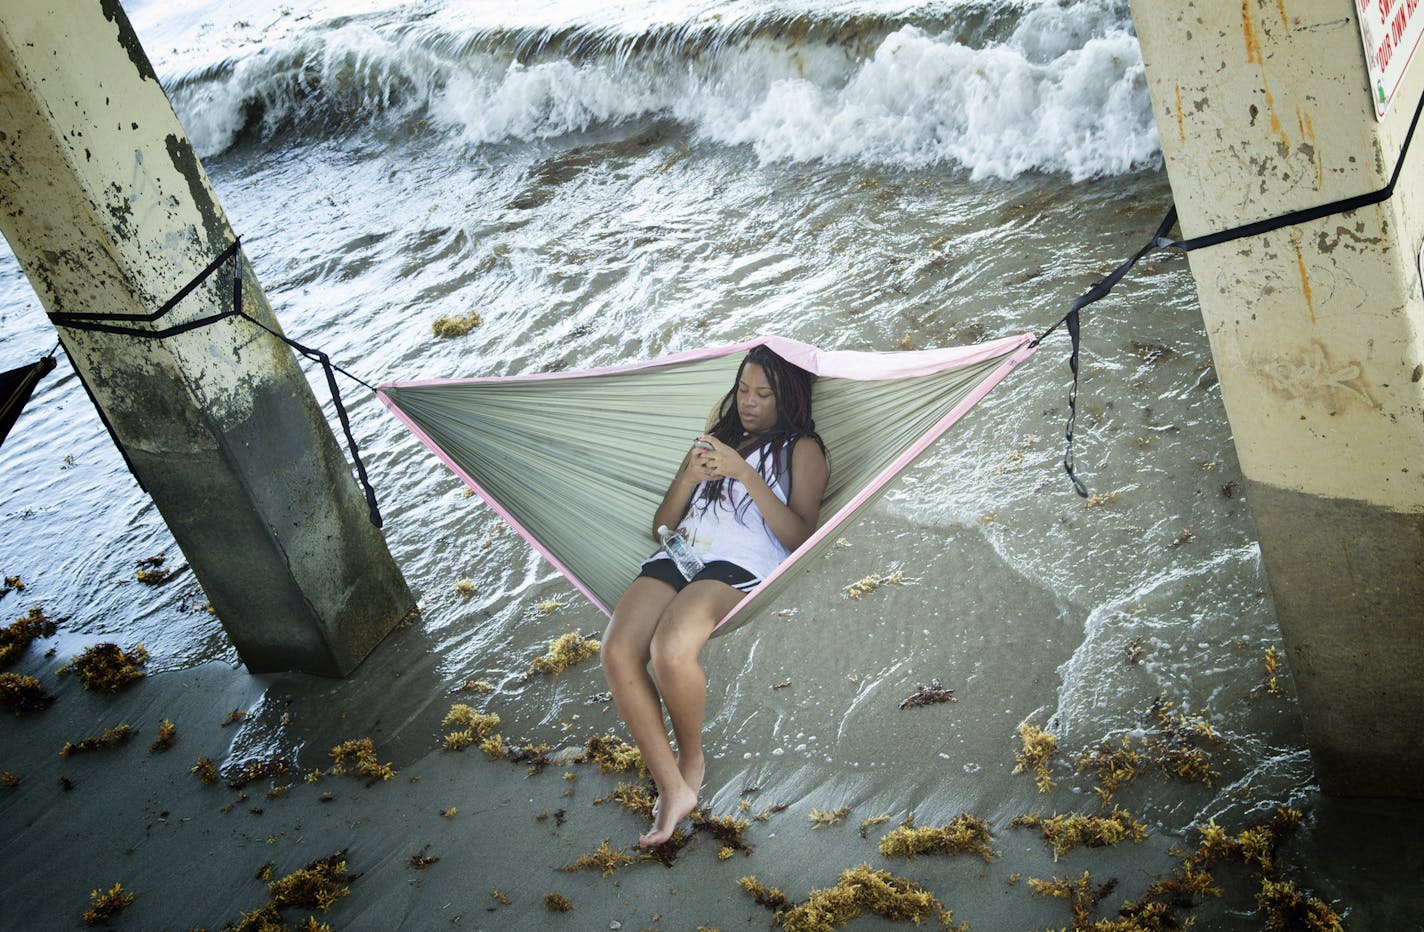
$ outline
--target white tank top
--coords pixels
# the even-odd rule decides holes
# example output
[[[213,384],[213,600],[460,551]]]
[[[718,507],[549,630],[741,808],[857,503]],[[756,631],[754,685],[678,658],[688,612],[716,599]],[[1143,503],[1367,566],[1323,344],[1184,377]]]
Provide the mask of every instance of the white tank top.
[[[730,480],[724,483],[721,499],[708,504],[699,498],[705,482],[694,489],[692,502],[680,526],[685,530],[688,541],[704,562],[727,561],[744,568],[759,580],[769,575],[790,553],[766,525],[762,513],[741,482]],[[755,466],[779,501],[787,502],[787,494],[773,468],[773,458],[765,447],[758,447],[747,454],[746,459]],[[784,443],[779,457],[784,470],[788,464],[788,443]]]

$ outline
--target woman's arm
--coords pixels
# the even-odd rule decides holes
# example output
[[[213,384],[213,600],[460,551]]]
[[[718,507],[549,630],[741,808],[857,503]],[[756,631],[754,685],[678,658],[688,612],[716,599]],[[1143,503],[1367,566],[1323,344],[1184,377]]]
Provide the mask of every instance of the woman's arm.
[[[650,531],[652,538],[660,543],[657,531],[658,527],[664,525],[675,529],[679,524],[686,513],[696,486],[704,479],[706,470],[693,461],[693,453],[699,448],[695,447],[684,458],[680,466],[654,515]]]
[[[761,512],[768,529],[789,550],[795,550],[811,536],[817,526],[821,501],[828,479],[827,463],[819,444],[812,438],[803,436],[796,441],[792,457],[792,485],[790,501],[784,504],[770,488],[755,467],[732,448],[710,437],[701,438],[711,442],[714,448],[710,451],[694,448],[692,455],[692,469],[700,467],[710,472],[709,478],[728,477],[742,482]]]

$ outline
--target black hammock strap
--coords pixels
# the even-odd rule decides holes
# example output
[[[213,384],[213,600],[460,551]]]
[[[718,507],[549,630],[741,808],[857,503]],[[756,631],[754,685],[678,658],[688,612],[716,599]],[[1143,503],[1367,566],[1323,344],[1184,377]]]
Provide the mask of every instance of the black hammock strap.
[[[1175,248],[1186,252],[1258,235],[1383,202],[1392,196],[1413,137],[1424,112],[1424,97],[1420,97],[1388,183],[1379,189],[1180,241],[1171,239],[1167,235],[1177,222],[1177,209],[1173,204],[1151,239],[1131,257],[1075,301],[1066,314],[1032,342],[1035,346],[1061,326],[1065,326],[1070,339],[1069,365],[1072,377],[1065,431],[1065,449],[1063,465],[1078,495],[1088,497],[1087,489],[1075,473],[1073,442],[1079,379],[1080,332],[1080,310],[1105,297],[1134,265],[1149,252],[1158,248]]]
[[[55,368],[56,363],[52,352],[35,362],[0,374],[0,444],[2,444],[27,403],[40,379]]]
[[[331,361],[325,352],[307,347],[264,324],[243,310],[242,289],[243,274],[239,236],[181,289],[155,312],[144,314],[113,314],[59,313],[48,315],[55,324],[76,330],[116,334],[149,339],[159,339],[196,329],[230,317],[240,317],[277,338],[305,357],[320,364],[322,369],[366,499],[370,521],[377,529],[383,525],[375,493],[359,451],[335,376],[337,371],[375,392],[372,386]],[[115,324],[111,321],[124,321],[153,323],[160,320],[228,261],[233,263],[231,306],[226,310],[165,328],[149,329]]]

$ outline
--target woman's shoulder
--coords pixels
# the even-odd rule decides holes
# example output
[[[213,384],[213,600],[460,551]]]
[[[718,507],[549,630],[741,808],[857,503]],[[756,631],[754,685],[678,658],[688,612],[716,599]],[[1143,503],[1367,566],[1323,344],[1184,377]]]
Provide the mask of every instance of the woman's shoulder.
[[[802,458],[805,454],[824,461],[825,455],[823,444],[818,438],[807,434],[798,434],[791,440],[791,451],[794,459]]]

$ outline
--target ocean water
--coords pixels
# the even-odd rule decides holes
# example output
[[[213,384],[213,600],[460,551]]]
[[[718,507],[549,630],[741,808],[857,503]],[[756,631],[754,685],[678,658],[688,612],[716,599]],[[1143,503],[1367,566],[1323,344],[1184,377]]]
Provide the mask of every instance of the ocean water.
[[[604,366],[772,332],[828,347],[895,351],[1047,329],[1075,298],[1148,239],[1171,203],[1127,2],[580,3],[320,3],[303,6],[156,1],[125,5],[283,327],[371,383]],[[923,825],[969,810],[1003,824],[1021,811],[1093,805],[1092,780],[1060,758],[1055,802],[1011,770],[1021,721],[1052,729],[1064,755],[1143,730],[1158,696],[1212,724],[1212,782],[1144,777],[1121,797],[1157,833],[1195,844],[1191,828],[1213,818],[1241,828],[1284,803],[1312,812],[1293,856],[1303,882],[1350,914],[1311,829],[1316,793],[1287,668],[1268,690],[1267,651],[1284,654],[1186,260],[1159,252],[1085,315],[1077,458],[1092,499],[1075,496],[1060,466],[1069,374],[1062,330],[921,461],[789,594],[775,623],[745,627],[708,647],[708,799],[726,807],[751,783],[818,806],[917,812]],[[384,647],[348,682],[273,675],[267,701],[298,694],[315,707],[386,703],[383,749],[403,761],[427,752],[459,683],[488,679],[507,734],[564,745],[616,724],[594,666],[551,680],[524,676],[530,662],[562,631],[600,632],[605,619],[417,444],[364,387],[346,383],[346,402],[382,504],[390,547],[425,609],[415,631]],[[189,574],[156,590],[133,582],[134,561],[156,554],[183,561],[153,505],[130,478],[67,363],[60,361],[0,453],[0,533],[6,541],[3,570],[29,585],[2,605],[13,616],[32,603],[64,619],[60,655],[101,639],[146,645],[154,672],[238,659]],[[23,364],[53,347],[56,337],[13,257],[0,254],[0,368]],[[232,759],[276,748],[319,761],[325,736],[295,734],[257,714],[233,739]],[[953,705],[900,712],[898,702],[935,678],[957,693]],[[432,320],[476,309],[484,323],[463,338],[436,339]],[[1261,928],[1249,902],[1214,906],[1213,928]],[[906,579],[852,600],[846,585],[899,570]],[[394,691],[375,672],[419,670]]]

